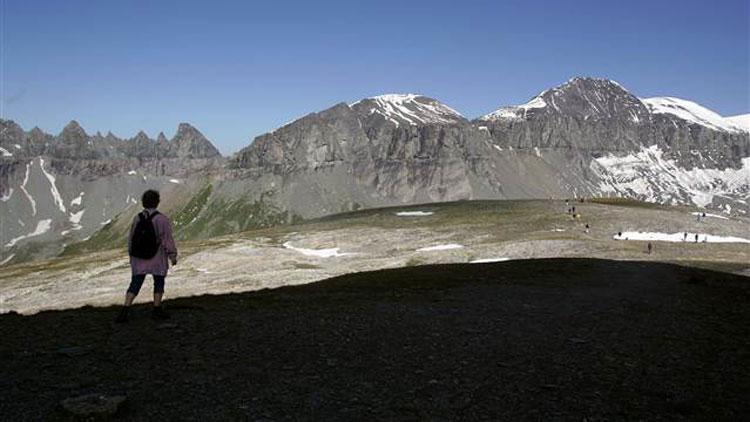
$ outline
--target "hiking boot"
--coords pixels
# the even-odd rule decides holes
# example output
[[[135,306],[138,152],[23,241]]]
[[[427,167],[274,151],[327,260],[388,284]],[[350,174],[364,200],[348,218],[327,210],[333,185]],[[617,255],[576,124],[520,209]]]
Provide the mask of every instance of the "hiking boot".
[[[164,311],[162,307],[158,306],[153,308],[151,318],[157,320],[162,320],[169,319],[170,315]]]
[[[129,308],[127,307],[122,307],[120,311],[115,320],[116,323],[126,323],[128,320],[128,314]]]

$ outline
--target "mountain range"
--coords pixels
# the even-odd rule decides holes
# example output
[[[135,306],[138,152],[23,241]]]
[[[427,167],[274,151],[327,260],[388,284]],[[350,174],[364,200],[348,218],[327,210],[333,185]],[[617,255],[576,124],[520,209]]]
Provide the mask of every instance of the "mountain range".
[[[659,203],[704,207],[743,217],[750,209],[750,115],[725,118],[691,101],[670,97],[638,98],[614,81],[595,78],[574,78],[561,85],[544,91],[523,105],[503,107],[471,121],[436,99],[414,94],[392,94],[363,99],[353,104],[342,103],[307,115],[261,136],[231,157],[222,157],[212,143],[188,123],[180,124],[172,140],[160,133],[156,140],[141,132],[129,139],[119,139],[110,133],[89,135],[74,121],[54,136],[35,128],[27,132],[11,120],[0,120],[0,264],[120,244],[145,188],[157,188],[163,192],[163,208],[173,216],[178,236],[184,238],[205,237],[370,207],[459,200],[621,196]]]

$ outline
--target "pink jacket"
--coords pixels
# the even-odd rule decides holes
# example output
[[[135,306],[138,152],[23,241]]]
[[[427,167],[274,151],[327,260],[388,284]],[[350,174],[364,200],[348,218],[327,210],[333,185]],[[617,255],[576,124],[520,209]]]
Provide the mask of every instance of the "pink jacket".
[[[143,259],[130,256],[131,269],[133,275],[148,274],[166,276],[169,268],[168,259],[177,258],[177,249],[173,237],[171,223],[168,217],[160,213],[153,217],[152,221],[158,238],[160,242],[160,247],[156,255],[149,259]],[[128,250],[130,250],[133,233],[139,218],[137,214],[132,223],[128,239]],[[157,210],[154,209],[146,209],[145,212],[149,215]]]

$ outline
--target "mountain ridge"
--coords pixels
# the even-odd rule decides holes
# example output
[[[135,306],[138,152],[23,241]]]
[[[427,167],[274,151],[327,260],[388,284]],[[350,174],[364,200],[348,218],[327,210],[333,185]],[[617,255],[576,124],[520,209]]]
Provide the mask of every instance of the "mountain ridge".
[[[144,188],[161,189],[171,211],[180,214],[180,232],[188,236],[208,236],[372,207],[467,200],[619,196],[654,202],[705,207],[740,216],[750,212],[746,199],[750,194],[750,133],[721,128],[690,117],[707,113],[688,104],[694,115],[656,112],[617,82],[599,78],[572,78],[566,83],[543,91],[526,105],[509,107],[489,118],[469,120],[443,102],[418,94],[389,94],[366,98],[350,104],[343,102],[309,114],[259,136],[239,152],[225,159],[201,132],[184,122],[170,140],[161,132],[155,141],[141,130],[130,139],[120,139],[110,132],[89,136],[77,122],[70,122],[58,137],[36,129],[26,132],[12,121],[0,120],[0,211],[7,215],[2,242],[31,236],[36,241],[80,242],[97,233],[96,241],[118,238],[137,208],[137,199]],[[25,240],[8,248],[0,247],[0,263],[22,250]],[[63,213],[55,206],[75,202]]]

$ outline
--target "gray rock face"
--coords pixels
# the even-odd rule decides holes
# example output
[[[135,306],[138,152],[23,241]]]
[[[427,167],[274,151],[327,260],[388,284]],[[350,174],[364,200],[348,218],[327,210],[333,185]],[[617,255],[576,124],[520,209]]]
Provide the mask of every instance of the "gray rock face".
[[[718,123],[657,110],[612,81],[593,78],[575,78],[560,86],[544,91],[525,105],[502,108],[471,122],[438,101],[418,95],[387,95],[365,99],[351,105],[342,103],[321,112],[313,113],[261,137],[234,157],[229,165],[244,170],[243,175],[275,186],[280,206],[310,217],[358,206],[370,206],[463,199],[619,195],[660,202],[692,204],[746,212],[743,196],[748,192],[750,145],[747,133]],[[693,110],[700,118],[706,111]]]
[[[432,99],[413,95],[390,95],[361,101],[352,105],[341,103],[321,112],[308,115],[273,132],[261,136],[234,157],[231,165],[257,177],[272,175],[278,177],[282,198],[287,185],[301,194],[294,198],[306,198],[302,191],[330,193],[331,197],[307,198],[304,202],[287,204],[295,211],[304,216],[320,215],[327,212],[347,210],[351,207],[401,203],[442,201],[474,198],[479,191],[496,196],[502,195],[499,185],[491,186],[492,176],[485,181],[476,177],[493,153],[489,136],[473,126],[456,112]],[[308,199],[319,206],[310,206]]]
[[[486,126],[498,145],[517,148],[559,148],[596,153],[636,151],[642,146],[656,145],[667,151],[669,156],[688,166],[695,166],[700,160],[693,159],[691,151],[716,151],[711,160],[726,166],[740,167],[742,158],[750,156],[750,144],[747,132],[737,131],[723,131],[669,114],[656,114],[645,104],[614,81],[592,78],[573,78],[565,84],[545,91],[524,105],[501,108],[476,120],[476,124]]]
[[[187,124],[181,124],[174,138],[168,141],[162,133],[157,140],[152,140],[142,131],[131,139],[121,140],[109,132],[105,137],[98,133],[90,137],[75,120],[68,124],[58,136],[49,135],[36,128],[26,132],[12,121],[0,120],[0,230],[0,263],[22,260],[32,257],[56,255],[67,244],[88,238],[127,209],[138,206],[140,196],[145,189],[154,188],[168,191],[175,189],[188,180],[199,179],[206,184],[207,174],[220,170],[224,162],[218,151],[198,130]]]
[[[576,195],[619,195],[657,202],[689,204],[749,212],[744,199],[749,191],[750,169],[750,135],[712,112],[692,102],[667,97],[642,100],[629,93],[616,82],[591,78],[574,78],[561,86],[545,91],[524,105],[503,108],[477,119],[474,123],[487,128],[496,144],[504,148],[528,149],[545,149],[545,153],[564,153],[566,162],[554,164],[561,175],[581,180],[568,188]]]

